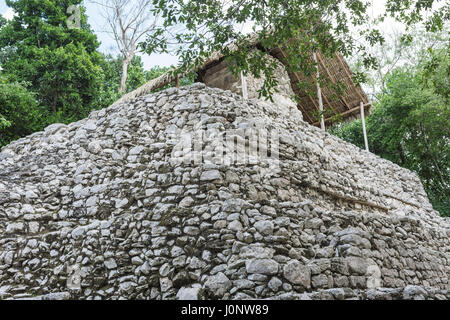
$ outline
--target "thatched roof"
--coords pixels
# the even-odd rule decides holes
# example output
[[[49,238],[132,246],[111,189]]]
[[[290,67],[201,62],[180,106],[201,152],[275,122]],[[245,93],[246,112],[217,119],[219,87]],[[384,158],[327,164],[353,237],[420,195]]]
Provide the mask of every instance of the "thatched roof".
[[[324,109],[326,110],[325,116],[325,122],[329,124],[337,118],[345,121],[359,117],[360,113],[360,105],[363,101],[366,115],[370,113],[371,109],[371,105],[367,96],[360,86],[354,83],[352,71],[345,59],[340,53],[336,53],[334,57],[330,59],[319,53],[318,52],[317,57],[321,79],[326,78],[326,81],[321,81],[321,87],[323,98]],[[316,93],[302,88],[315,88],[316,84],[315,76],[311,76],[307,77],[299,72],[292,72],[288,71],[292,88],[297,97],[298,107],[303,114],[304,120],[314,125],[319,125],[318,117],[319,111],[319,105]],[[121,103],[152,92],[171,83],[177,83],[179,78],[184,77],[187,73],[176,76],[170,71],[157,78],[150,81],[136,90],[125,95],[115,103]],[[217,62],[225,57],[219,53],[213,53],[203,65],[199,67],[196,71],[205,70],[217,63]],[[282,48],[276,48],[268,52],[274,57],[286,65],[286,55]],[[261,46],[257,41],[257,37],[252,35],[249,42],[255,46]],[[335,89],[336,85],[343,85],[344,90],[340,92]],[[230,47],[237,50],[233,44]],[[299,83],[302,84],[299,88]]]
[[[355,84],[353,80],[353,75],[351,70],[345,59],[340,53],[336,53],[332,59],[327,58],[319,52],[317,55],[320,76],[327,81],[321,81],[321,88],[325,113],[326,122],[328,122],[335,116],[339,115],[345,120],[358,117],[360,114],[360,104],[362,101],[366,109],[366,114],[370,113],[370,105],[368,97],[360,86]],[[319,105],[316,92],[308,94],[309,90],[302,90],[298,84],[301,83],[306,84],[306,88],[316,88],[316,81],[315,76],[307,77],[301,73],[288,71],[294,92],[297,96],[299,109],[303,113],[305,121],[315,125],[319,125],[317,114],[319,109]],[[275,57],[283,62],[286,56],[284,52],[281,48],[277,48],[269,52]],[[341,92],[334,87],[342,85]]]

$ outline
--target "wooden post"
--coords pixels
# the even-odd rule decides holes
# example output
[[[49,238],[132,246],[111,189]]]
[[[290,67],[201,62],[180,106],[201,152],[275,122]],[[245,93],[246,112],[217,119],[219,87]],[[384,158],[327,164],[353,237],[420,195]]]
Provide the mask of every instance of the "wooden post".
[[[242,95],[244,100],[248,100],[248,92],[246,78],[241,70],[241,81]]]
[[[180,86],[179,76],[176,76],[175,82],[176,88],[179,88]]]
[[[361,100],[360,107],[361,116],[363,131],[364,137],[365,148],[369,153],[369,149],[367,135],[365,121],[364,108],[364,104]]]
[[[321,114],[320,118],[321,128],[324,132],[326,130],[325,125],[324,117],[323,112],[323,101],[321,89],[319,82],[319,78],[320,76],[318,62],[317,58],[317,54],[314,52],[313,54],[314,60],[316,64],[316,68],[317,72],[316,73],[316,79],[317,91],[319,102],[319,109]]]

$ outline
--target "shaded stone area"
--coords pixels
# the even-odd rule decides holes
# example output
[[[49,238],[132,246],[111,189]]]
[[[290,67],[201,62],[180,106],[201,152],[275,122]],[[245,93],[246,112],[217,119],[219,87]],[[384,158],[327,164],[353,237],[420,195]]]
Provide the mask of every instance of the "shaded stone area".
[[[298,117],[293,117],[289,106],[256,100],[245,101],[231,92],[196,84],[180,89],[170,89],[92,113],[87,119],[68,125],[54,125],[41,132],[14,142],[0,151],[0,299],[388,299],[449,299],[450,223],[433,211],[419,180],[415,174],[308,125]],[[263,159],[253,164],[217,164],[213,162],[199,164],[174,161],[174,152],[184,132],[193,130],[199,124],[224,132],[232,130],[238,140],[240,130],[249,125],[249,119],[279,131],[279,160]],[[217,153],[215,140],[207,140],[201,154]]]
[[[276,78],[278,82],[277,86],[275,86],[272,98],[275,104],[281,106],[279,108],[289,112],[298,119],[304,119],[295,102],[295,94],[291,86],[291,80],[284,66],[280,61],[268,54],[265,56],[269,62],[277,66],[274,72],[274,78]],[[209,87],[227,90],[242,96],[242,79],[240,74],[239,77],[235,77],[229,69],[226,61],[223,60],[208,68],[202,72],[201,80]],[[255,77],[249,73],[245,78],[247,89],[248,99],[259,99],[259,91],[263,86],[266,78],[262,73],[260,78]]]

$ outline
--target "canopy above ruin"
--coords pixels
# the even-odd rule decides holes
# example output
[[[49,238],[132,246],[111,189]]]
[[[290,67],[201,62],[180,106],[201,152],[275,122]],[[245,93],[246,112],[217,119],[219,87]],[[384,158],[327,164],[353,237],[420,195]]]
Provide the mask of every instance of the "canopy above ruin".
[[[323,103],[323,115],[325,123],[330,124],[334,121],[346,121],[357,118],[361,115],[362,111],[367,115],[371,112],[371,104],[366,94],[361,87],[354,82],[352,72],[344,57],[339,53],[335,53],[334,57],[329,58],[319,52],[317,55],[318,72],[321,79],[325,79],[325,81],[320,81],[322,101],[319,102],[318,95],[306,90],[300,88],[305,87],[315,87],[317,83],[316,75],[306,76],[300,72],[288,72],[291,82],[291,86],[296,96],[296,101],[298,108],[302,113],[305,121],[316,126],[320,125],[321,103]],[[168,71],[159,77],[150,81],[136,90],[125,95],[115,103],[120,103],[152,92],[165,86],[171,83],[178,83],[179,78],[186,74],[178,75],[174,72]],[[204,72],[226,58],[225,55],[215,52],[201,65],[195,71],[199,73]],[[286,66],[286,54],[282,47],[278,47],[267,52]],[[258,41],[256,36],[250,36],[250,43],[256,48],[264,49]],[[344,89],[338,93],[335,87],[340,86]],[[230,46],[237,51],[237,47]]]

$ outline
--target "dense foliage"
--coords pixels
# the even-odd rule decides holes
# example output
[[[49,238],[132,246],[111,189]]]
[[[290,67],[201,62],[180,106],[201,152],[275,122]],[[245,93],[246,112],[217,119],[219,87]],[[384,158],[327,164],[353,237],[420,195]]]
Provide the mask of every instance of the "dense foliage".
[[[421,179],[435,209],[443,215],[450,216],[450,103],[449,99],[450,87],[450,59],[448,47],[440,50],[428,52],[419,67],[397,69],[385,77],[386,88],[380,96],[372,114],[366,120],[369,141],[370,151],[417,173]],[[359,146],[364,147],[361,120],[346,124],[341,124],[330,131],[342,138]]]
[[[14,1],[8,0],[7,4],[14,9],[15,17],[10,21],[0,18],[0,147],[11,141],[43,129],[54,122],[68,123],[85,118],[92,110],[107,107],[120,97],[119,90],[122,74],[122,66],[123,58],[103,55],[98,50],[99,44],[96,36],[89,27],[83,8],[81,6],[81,28],[69,28],[67,22],[69,6],[81,4],[81,0],[62,1],[58,0],[18,0]],[[159,76],[164,69],[158,68],[145,72],[140,56],[135,56],[130,63],[127,85],[128,91],[134,90],[153,77]]]
[[[0,146],[4,145],[11,141],[39,130],[43,128],[39,118],[42,112],[37,103],[33,94],[29,92],[25,86],[19,83],[10,83],[1,77],[0,78]]]
[[[121,84],[122,70],[122,63],[123,59],[121,56],[115,57],[108,55],[103,57],[101,65],[103,76],[102,88],[97,97],[96,106],[97,109],[109,106],[121,97],[122,94],[132,91],[142,85],[150,79],[151,71],[145,71],[144,68],[143,63],[140,56],[135,56],[131,61],[128,67],[128,75],[126,85],[128,91],[121,93],[118,91]]]
[[[41,122],[48,124],[55,122],[62,122],[67,123],[87,116],[90,111],[102,84],[102,71],[100,67],[100,55],[97,51],[99,44],[96,36],[90,29],[85,15],[81,14],[81,28],[69,28],[67,24],[69,6],[81,4],[81,0],[48,0],[44,1],[36,0],[7,0],[7,5],[11,7],[16,14],[12,20],[7,22],[3,21],[0,30],[0,60],[3,72],[10,82],[29,82],[29,90],[35,93],[38,103],[48,112]]]
[[[286,54],[285,63],[291,71],[300,71],[308,75],[315,73],[315,66],[312,60],[312,53],[318,50],[326,56],[331,57],[338,51],[347,57],[356,53],[361,56],[365,67],[376,67],[376,61],[367,49],[372,46],[383,43],[385,39],[375,23],[390,17],[410,27],[423,23],[428,31],[441,30],[450,17],[450,5],[444,0],[415,0],[409,1],[387,0],[384,13],[376,17],[371,16],[373,0],[326,0],[322,1],[312,0],[272,0],[268,1],[242,0],[231,0],[225,2],[221,0],[154,0],[155,14],[163,16],[164,24],[148,38],[142,46],[148,53],[174,51],[182,60],[182,71],[194,69],[205,61],[212,52],[219,52],[228,57],[229,66],[236,75],[241,71],[252,74],[257,77],[261,74],[265,75],[264,85],[260,91],[261,95],[270,96],[278,80],[274,77],[275,64],[269,62],[264,53],[249,54],[252,41],[250,36],[241,32],[242,28],[251,26],[253,31],[257,31],[256,40],[269,50],[276,47],[282,46]],[[235,44],[234,50],[229,44]]]

